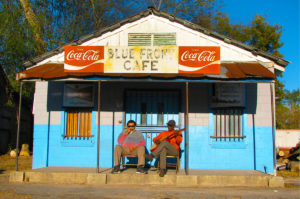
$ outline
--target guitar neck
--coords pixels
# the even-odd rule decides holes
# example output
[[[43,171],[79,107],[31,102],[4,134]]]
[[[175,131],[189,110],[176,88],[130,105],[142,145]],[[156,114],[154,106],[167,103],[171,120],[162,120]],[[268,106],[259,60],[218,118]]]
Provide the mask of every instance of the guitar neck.
[[[172,136],[173,134],[174,136],[174,133],[183,131],[186,129],[184,128],[182,129],[176,130],[170,134],[166,136],[165,136],[159,140],[162,141],[163,141],[168,138]]]

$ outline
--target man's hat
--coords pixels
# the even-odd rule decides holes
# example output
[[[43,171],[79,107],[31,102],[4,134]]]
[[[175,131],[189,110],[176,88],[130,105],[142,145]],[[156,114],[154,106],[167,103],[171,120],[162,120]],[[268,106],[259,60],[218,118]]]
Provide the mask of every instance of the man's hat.
[[[171,126],[175,126],[175,124],[176,124],[174,120],[169,120],[167,124],[167,125]]]

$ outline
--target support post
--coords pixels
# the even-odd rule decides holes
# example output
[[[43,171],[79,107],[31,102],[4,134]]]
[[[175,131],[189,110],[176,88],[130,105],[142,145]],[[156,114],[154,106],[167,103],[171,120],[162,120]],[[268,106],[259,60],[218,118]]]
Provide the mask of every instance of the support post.
[[[19,98],[19,103],[18,116],[17,121],[18,119],[17,130],[16,146],[16,171],[18,171],[18,159],[19,149],[19,145],[20,129],[21,117],[21,113],[22,97],[22,89],[23,83],[24,82],[20,81],[20,85]]]
[[[190,83],[186,82],[186,105],[185,120],[186,134],[185,138],[186,136],[186,143],[185,147],[186,155],[186,167],[185,171],[186,169],[186,174],[189,175],[189,84]]]
[[[100,90],[101,85],[101,81],[98,81],[98,88],[97,103],[98,120],[98,127],[97,142],[97,171],[95,172],[99,173],[99,162],[100,158],[99,160],[100,152],[100,104],[101,106],[100,101],[101,103],[100,97],[101,97],[100,93],[101,89]]]
[[[276,118],[275,112],[276,114],[275,107],[275,83],[274,80],[271,84],[270,82],[271,101],[271,112],[272,116],[271,114],[272,120],[272,131],[273,147],[273,161],[274,173],[275,177],[277,175],[276,164],[276,153],[275,136],[275,131],[276,125],[275,120],[276,122],[275,118]]]

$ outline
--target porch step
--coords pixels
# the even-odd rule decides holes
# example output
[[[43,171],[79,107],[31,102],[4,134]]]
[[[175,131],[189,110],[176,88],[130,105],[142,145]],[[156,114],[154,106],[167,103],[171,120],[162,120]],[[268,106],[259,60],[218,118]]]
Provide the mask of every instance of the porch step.
[[[14,183],[16,182],[25,183],[72,184],[102,185],[109,184],[125,184],[148,185],[161,185],[184,186],[222,187],[284,187],[284,182],[283,178],[264,174],[260,175],[252,175],[239,173],[235,176],[232,172],[229,176],[224,169],[224,174],[219,173],[215,175],[209,174],[197,174],[184,175],[182,171],[178,174],[170,172],[163,177],[159,177],[156,172],[150,172],[147,174],[136,174],[135,171],[116,174],[112,174],[108,172],[99,173],[71,172],[65,172],[53,171],[49,172],[32,170],[30,171],[15,171],[10,173],[9,182]]]

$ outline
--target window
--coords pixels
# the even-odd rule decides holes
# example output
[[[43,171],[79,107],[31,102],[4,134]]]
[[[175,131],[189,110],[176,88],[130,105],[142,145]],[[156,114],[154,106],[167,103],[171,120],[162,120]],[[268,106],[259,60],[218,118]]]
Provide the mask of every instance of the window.
[[[65,136],[68,137],[91,137],[92,111],[89,109],[77,108],[79,109],[67,109],[66,114],[66,132]]]
[[[226,141],[227,140],[239,140],[245,138],[245,136],[243,136],[242,127],[242,119],[243,109],[239,108],[228,108],[226,109],[215,109],[214,112],[214,136],[211,136],[211,138],[215,138],[216,140],[221,139]]]

